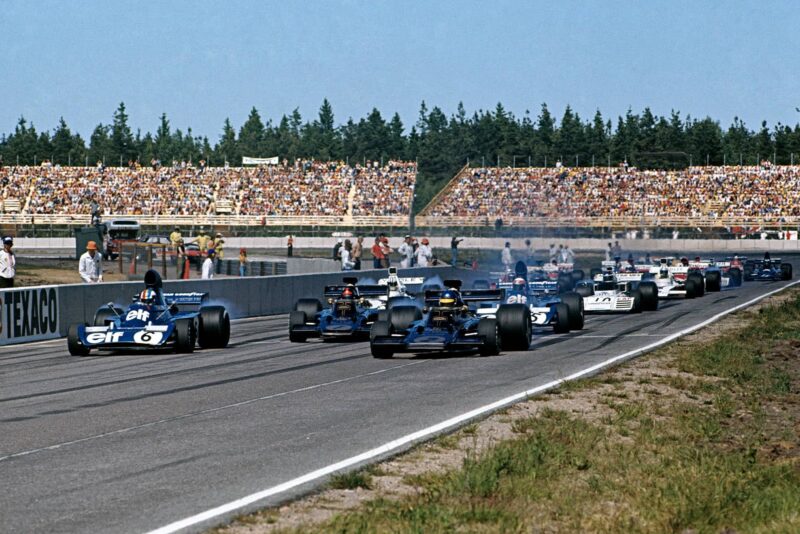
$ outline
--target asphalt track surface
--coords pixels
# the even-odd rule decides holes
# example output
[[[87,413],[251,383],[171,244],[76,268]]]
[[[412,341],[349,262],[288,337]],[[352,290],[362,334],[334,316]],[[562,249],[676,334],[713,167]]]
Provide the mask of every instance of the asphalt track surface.
[[[285,482],[503,398],[564,377],[608,359],[652,343],[787,284],[783,282],[751,282],[738,289],[709,294],[697,300],[662,302],[659,311],[632,315],[589,316],[584,331],[563,335],[542,332],[527,352],[502,353],[498,356],[402,357],[379,361],[370,356],[368,343],[288,343],[286,315],[234,321],[230,348],[183,355],[165,354],[70,357],[64,339],[0,349],[0,532],[146,532]],[[325,482],[321,478],[251,504],[247,510],[278,503]],[[194,532],[232,518],[233,512],[188,527]]]

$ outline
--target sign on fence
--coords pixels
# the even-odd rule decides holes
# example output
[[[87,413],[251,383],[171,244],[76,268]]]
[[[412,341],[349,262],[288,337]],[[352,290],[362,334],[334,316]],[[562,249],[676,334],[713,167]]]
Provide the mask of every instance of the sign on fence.
[[[60,337],[59,324],[59,292],[57,287],[53,286],[11,289],[0,292],[0,345],[48,339]]]

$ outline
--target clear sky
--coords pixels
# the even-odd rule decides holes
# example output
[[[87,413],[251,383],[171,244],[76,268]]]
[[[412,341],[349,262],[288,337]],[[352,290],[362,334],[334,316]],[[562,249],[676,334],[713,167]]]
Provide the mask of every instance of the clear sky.
[[[468,112],[493,108],[499,102],[519,117],[529,110],[534,118],[545,101],[559,119],[568,103],[586,120],[599,108],[607,119],[623,115],[630,106],[637,113],[647,106],[660,115],[675,109],[695,117],[711,116],[727,127],[736,115],[756,130],[762,121],[795,125],[800,115],[800,5],[795,1],[544,1],[343,1],[144,1],[84,0],[74,1],[0,0],[0,132],[10,133],[21,114],[39,129],[54,129],[60,116],[86,139],[98,122],[109,123],[119,101],[127,104],[132,128],[155,132],[160,114],[165,111],[173,126],[218,140],[226,116],[238,130],[253,106],[274,122],[298,107],[305,120],[316,116],[323,97],[331,100],[337,123],[364,116],[376,106],[387,119],[397,110],[408,130],[416,121],[421,100],[440,107],[450,116],[462,100]]]

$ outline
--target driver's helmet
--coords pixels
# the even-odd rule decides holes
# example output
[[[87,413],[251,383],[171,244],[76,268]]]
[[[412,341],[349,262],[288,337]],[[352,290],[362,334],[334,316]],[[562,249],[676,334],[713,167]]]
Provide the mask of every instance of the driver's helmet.
[[[440,307],[450,307],[454,308],[459,306],[462,304],[460,295],[457,289],[451,288],[446,290],[440,295],[438,303]]]
[[[669,269],[665,266],[661,268],[659,272],[659,276],[661,279],[665,279],[669,278]]]
[[[526,282],[524,278],[518,277],[513,280],[512,287],[513,290],[519,292],[524,293],[526,288]]]
[[[139,302],[143,304],[150,305],[155,304],[157,298],[157,294],[155,290],[151,288],[144,289],[139,295]]]
[[[344,299],[351,300],[355,299],[355,288],[352,284],[348,284],[350,285],[345,286],[339,298]]]

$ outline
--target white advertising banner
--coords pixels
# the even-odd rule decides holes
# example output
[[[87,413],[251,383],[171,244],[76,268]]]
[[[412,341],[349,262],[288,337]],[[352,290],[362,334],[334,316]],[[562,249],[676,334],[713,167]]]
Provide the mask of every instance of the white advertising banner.
[[[279,157],[275,156],[276,157],[264,158],[243,157],[243,165],[279,165]]]
[[[59,324],[59,292],[56,286],[40,286],[27,288],[9,289],[0,291],[0,345],[56,338],[60,337]]]

